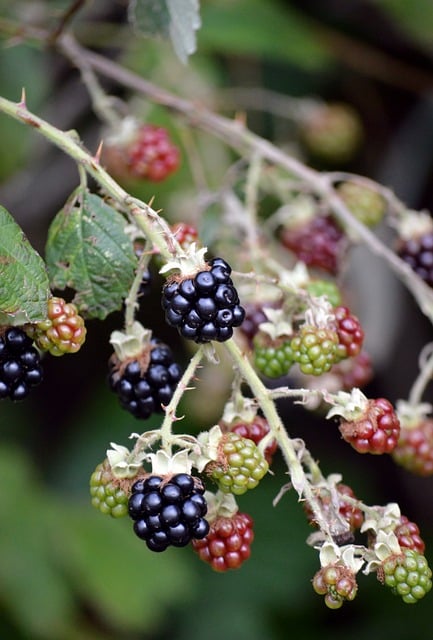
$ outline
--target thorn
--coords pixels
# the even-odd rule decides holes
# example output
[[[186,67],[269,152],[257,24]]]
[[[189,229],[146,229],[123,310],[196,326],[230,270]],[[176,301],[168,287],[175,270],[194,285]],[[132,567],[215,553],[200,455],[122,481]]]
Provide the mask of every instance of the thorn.
[[[23,87],[21,93],[21,98],[19,103],[18,104],[19,107],[27,109],[26,100],[26,92],[25,87]]]
[[[148,201],[148,206],[152,208],[153,208],[153,203],[155,199],[155,195],[152,195],[149,202]]]
[[[93,155],[93,160],[98,164],[100,164],[100,162],[103,146],[103,140],[101,140],[99,144],[96,152],[94,156]]]

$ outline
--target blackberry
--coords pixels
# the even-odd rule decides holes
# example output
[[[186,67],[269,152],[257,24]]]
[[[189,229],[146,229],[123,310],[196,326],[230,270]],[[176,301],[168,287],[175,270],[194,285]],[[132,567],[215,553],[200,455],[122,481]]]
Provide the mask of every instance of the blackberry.
[[[291,337],[280,337],[275,340],[273,340],[268,336],[259,332],[253,342],[254,352],[254,366],[259,372],[269,378],[279,378],[287,375],[294,361],[293,351],[291,345]]]
[[[170,402],[177,384],[181,377],[182,373],[180,366],[174,362],[171,349],[162,342],[153,338],[150,342],[150,349],[140,357],[132,358],[122,363],[113,355],[109,363],[110,368],[109,383],[112,390],[118,395],[121,406],[137,418],[147,419],[154,413],[163,413],[162,407]]]
[[[134,523],[133,528],[136,535],[145,542],[149,549],[156,552],[162,552],[169,546],[181,547],[187,545],[193,539],[202,539],[209,533],[209,525],[205,517],[207,510],[207,503],[204,497],[204,487],[199,479],[185,473],[180,473],[173,476],[168,480],[161,476],[151,475],[144,479],[139,480],[132,485],[130,497],[128,503],[128,512]]]
[[[15,327],[8,327],[0,338],[0,400],[8,397],[14,401],[18,401],[24,399],[28,394],[31,388],[38,385],[43,380],[43,372],[39,353],[33,345],[33,341],[26,334],[22,329]]]
[[[404,261],[431,287],[433,287],[433,232],[428,232],[417,236],[415,236],[401,242],[397,250],[399,257]]]
[[[333,275],[338,274],[346,244],[344,233],[337,225],[333,217],[329,215],[319,215],[303,223],[293,226],[287,226],[282,229],[280,238],[283,246],[293,252],[298,259],[310,267],[315,267]]]
[[[51,355],[60,356],[70,353],[76,353],[81,347],[85,341],[86,335],[86,329],[83,318],[79,314],[76,306],[72,303],[68,303],[62,298],[53,296],[48,301],[47,318],[39,323],[26,325],[25,330],[28,336],[33,339],[36,345],[43,351],[48,351]]]
[[[300,369],[304,374],[318,376],[330,370],[332,366],[336,361],[338,352],[338,336],[336,332],[331,329],[322,328],[318,328],[314,326],[304,325],[295,336],[291,339],[291,347],[293,354],[293,360],[299,364]]]
[[[200,540],[193,540],[192,543],[193,548],[197,553],[200,559],[207,563],[217,572],[224,572],[230,569],[237,569],[250,557],[251,551],[250,547],[254,539],[253,524],[253,520],[248,514],[238,512],[231,517],[220,517],[213,521],[207,536]]]
[[[395,595],[399,595],[405,603],[412,604],[416,603],[428,593],[432,587],[432,572],[425,557],[416,550],[404,548],[401,555],[392,555],[385,559],[378,571],[378,579],[392,590]]]
[[[239,298],[230,276],[231,268],[222,258],[215,258],[208,263],[209,269],[199,271],[192,276],[177,280],[173,279],[164,285],[162,296],[162,305],[165,312],[165,318],[168,324],[177,328],[181,335],[198,343],[206,343],[213,340],[223,342],[231,338],[233,334],[233,328],[241,325],[244,319],[245,311],[239,303]]]

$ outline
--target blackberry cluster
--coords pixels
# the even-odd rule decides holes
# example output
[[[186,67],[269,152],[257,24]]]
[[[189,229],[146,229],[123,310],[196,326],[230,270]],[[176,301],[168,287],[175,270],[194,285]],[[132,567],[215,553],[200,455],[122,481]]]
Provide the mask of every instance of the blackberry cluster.
[[[110,359],[110,367],[109,382],[111,389],[118,395],[121,406],[137,418],[147,419],[154,413],[162,413],[162,405],[166,405],[170,402],[177,384],[181,377],[182,373],[180,366],[174,362],[171,348],[156,339],[152,339],[148,366],[144,372],[139,358],[129,361],[124,368],[120,368],[117,359]]]
[[[156,552],[161,552],[171,545],[177,547],[185,546],[193,539],[202,539],[209,533],[209,524],[204,517],[207,511],[207,505],[204,495],[204,488],[199,480],[186,473],[180,473],[171,477],[170,481],[165,481],[163,477],[152,475],[133,484],[128,504],[128,515],[135,521],[133,526],[135,534],[144,541],[149,549]]]
[[[209,262],[209,269],[197,272],[193,277],[183,279],[179,281],[173,280],[164,286],[162,297],[162,305],[165,312],[165,317],[168,324],[177,328],[181,335],[198,343],[206,343],[213,340],[222,342],[231,338],[233,334],[233,328],[242,325],[246,311],[240,306],[237,292],[230,277],[231,268],[222,258],[215,258]]]
[[[15,401],[23,400],[28,394],[31,388],[37,385],[42,381],[43,373],[39,353],[33,345],[33,342],[21,328],[9,327],[0,338],[0,400],[8,397]]]
[[[417,237],[411,238],[401,243],[397,251],[399,257],[403,259],[429,286],[433,287],[433,232],[423,234]]]

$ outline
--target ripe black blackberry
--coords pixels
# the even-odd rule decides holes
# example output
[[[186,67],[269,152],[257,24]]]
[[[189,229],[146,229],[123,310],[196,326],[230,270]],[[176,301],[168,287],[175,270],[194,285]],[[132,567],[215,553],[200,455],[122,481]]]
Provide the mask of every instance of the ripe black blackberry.
[[[182,373],[180,366],[174,361],[171,349],[164,343],[156,339],[152,339],[147,350],[135,358],[121,363],[115,354],[111,357],[109,363],[109,384],[112,390],[118,395],[121,406],[137,418],[147,419],[154,413],[163,413],[162,405],[166,405],[170,402],[177,384],[181,377]]]
[[[428,232],[410,238],[401,242],[397,250],[397,254],[431,287],[433,287],[433,232]]]
[[[233,334],[233,328],[241,325],[245,316],[245,310],[240,306],[237,292],[230,277],[231,267],[222,258],[214,258],[193,275],[179,278],[174,277],[163,287],[162,303],[167,323],[176,328],[182,336],[198,343],[206,343],[213,340],[222,342],[231,338]]]
[[[157,552],[161,552],[171,545],[177,547],[185,546],[193,539],[202,539],[209,533],[209,524],[204,517],[207,511],[207,505],[204,495],[204,487],[199,479],[185,473],[178,473],[167,480],[160,476],[152,475],[133,484],[128,504],[128,514],[134,521],[133,530],[139,538],[143,539],[150,550]]]
[[[8,327],[0,337],[0,400],[8,397],[15,401],[23,400],[28,394],[31,388],[38,385],[42,381],[43,375],[39,352],[33,345],[33,341],[26,334],[23,330],[17,327]]]

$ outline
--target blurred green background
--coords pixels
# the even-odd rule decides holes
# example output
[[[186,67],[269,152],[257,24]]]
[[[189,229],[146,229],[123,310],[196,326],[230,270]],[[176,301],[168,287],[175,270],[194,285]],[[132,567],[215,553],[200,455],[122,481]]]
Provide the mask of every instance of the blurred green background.
[[[318,567],[317,554],[304,543],[310,531],[294,495],[287,493],[275,508],[271,502],[287,479],[280,458],[259,489],[239,499],[240,507],[254,516],[256,537],[252,557],[238,572],[216,575],[187,548],[152,555],[132,533],[129,522],[106,519],[89,505],[88,478],[112,441],[128,445],[128,435],[141,426],[121,409],[106,385],[109,333],[123,323],[119,312],[102,322],[90,321],[86,346],[72,358],[46,358],[44,383],[22,404],[0,403],[0,637],[15,640],[194,640],[198,639],[281,640],[300,632],[303,638],[366,640],[378,632],[399,640],[423,636],[432,623],[431,595],[414,608],[403,604],[372,577],[360,576],[357,600],[336,612],[328,611],[309,583]],[[245,110],[249,127],[319,168],[355,171],[388,185],[413,209],[432,208],[433,130],[433,5],[430,0],[321,0],[202,0],[202,27],[198,34],[198,51],[184,67],[167,43],[134,37],[125,21],[126,1],[95,0],[85,4],[71,25],[80,40],[175,92],[228,114]],[[0,2],[0,94],[16,101],[25,86],[29,108],[63,129],[77,128],[88,147],[96,149],[102,131],[75,70],[55,52],[11,36],[9,20],[54,27],[70,2],[21,0],[13,3]],[[431,337],[431,328],[414,306],[411,298],[380,263],[370,263],[360,249],[347,284],[365,328],[376,375],[366,392],[373,397],[404,398],[417,369],[418,351]],[[49,222],[78,183],[74,164],[31,131],[0,115],[0,203],[11,212],[42,255]],[[418,523],[427,545],[427,558],[433,563],[433,480],[413,478],[387,459],[359,456],[340,440],[335,428],[293,406],[280,406],[290,434],[304,438],[326,474],[339,470],[358,495],[373,505],[398,500],[404,514]],[[342,166],[330,166],[311,156],[299,143],[292,120],[237,102],[231,89],[265,89],[286,96],[346,103],[357,110],[365,131],[361,149]],[[107,91],[130,103],[135,112],[167,126],[186,152],[197,143],[210,187],[217,188],[233,158],[221,143],[204,134],[193,140],[184,124],[139,98],[104,80]],[[198,175],[184,162],[184,168],[160,187],[132,185],[133,194],[146,199],[153,195],[170,220],[195,219]],[[215,369],[212,390],[215,403],[209,405],[209,392],[199,387],[186,401],[187,427],[194,433],[216,422],[227,391],[224,378]],[[163,324],[156,285],[143,314],[185,362],[189,353]]]

